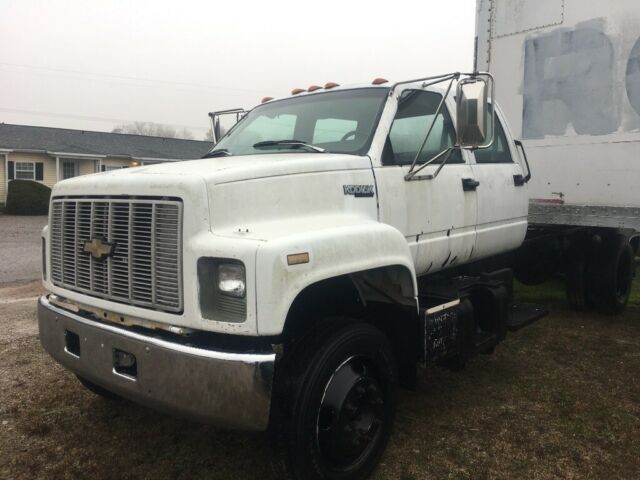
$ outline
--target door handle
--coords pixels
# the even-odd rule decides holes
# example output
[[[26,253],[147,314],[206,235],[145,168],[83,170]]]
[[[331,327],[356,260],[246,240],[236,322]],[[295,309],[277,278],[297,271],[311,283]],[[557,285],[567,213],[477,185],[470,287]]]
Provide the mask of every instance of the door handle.
[[[466,191],[475,191],[480,184],[480,182],[472,178],[463,178],[462,181],[463,190]]]

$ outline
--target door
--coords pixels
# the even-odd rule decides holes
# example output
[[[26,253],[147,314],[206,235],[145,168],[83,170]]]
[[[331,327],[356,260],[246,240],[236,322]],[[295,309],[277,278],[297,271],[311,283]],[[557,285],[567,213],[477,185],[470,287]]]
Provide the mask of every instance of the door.
[[[475,243],[475,227],[477,215],[476,192],[472,189],[463,189],[463,181],[474,177],[466,152],[455,150],[436,178],[407,180],[405,178],[430,126],[442,97],[440,93],[417,90],[405,90],[398,99],[398,108],[389,133],[382,156],[382,166],[376,167],[375,173],[378,186],[381,221],[395,227],[404,234],[412,252],[418,275],[430,273],[468,261],[473,252]],[[449,111],[446,104],[437,117],[432,131],[417,162],[416,168],[455,143],[455,132]],[[431,164],[423,169],[419,175],[434,174],[439,164]]]
[[[64,159],[62,162],[62,179],[68,179],[73,177],[78,176],[79,172],[78,162],[76,160]]]
[[[474,151],[475,163],[472,167],[475,179],[479,182],[477,189],[478,215],[476,248],[473,257],[478,259],[517,248],[524,238],[527,228],[528,198],[527,189],[523,176],[523,170],[520,164],[514,161],[517,157],[515,144],[500,115],[496,115],[496,131],[494,142],[490,148]]]

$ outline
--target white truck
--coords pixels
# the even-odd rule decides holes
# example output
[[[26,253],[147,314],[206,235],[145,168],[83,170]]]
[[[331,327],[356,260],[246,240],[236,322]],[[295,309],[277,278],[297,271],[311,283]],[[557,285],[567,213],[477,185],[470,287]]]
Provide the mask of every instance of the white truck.
[[[522,138],[535,175],[530,184],[529,231],[525,244],[519,252],[515,275],[525,283],[537,283],[559,273],[565,277],[569,302],[579,309],[595,309],[609,313],[622,312],[628,300],[635,268],[634,257],[640,246],[640,103],[640,9],[636,0],[617,0],[613,2],[574,0],[477,0],[476,33],[476,68],[492,72],[498,86],[496,97],[515,134]]]
[[[272,429],[281,467],[294,479],[362,479],[374,469],[384,450],[393,423],[397,385],[412,387],[418,365],[437,364],[456,369],[477,353],[490,353],[510,329],[514,331],[545,314],[537,308],[512,305],[512,274],[503,261],[506,254],[520,247],[527,231],[528,180],[532,177],[499,108],[490,103],[493,82],[488,74],[454,74],[396,83],[378,79],[367,85],[343,87],[330,83],[278,99],[268,99],[245,115],[203,159],[101,173],[62,181],[53,188],[49,221],[42,234],[44,284],[49,293],[39,299],[39,327],[42,346],[94,393],[123,397],[159,409],[224,426],[252,430]]]

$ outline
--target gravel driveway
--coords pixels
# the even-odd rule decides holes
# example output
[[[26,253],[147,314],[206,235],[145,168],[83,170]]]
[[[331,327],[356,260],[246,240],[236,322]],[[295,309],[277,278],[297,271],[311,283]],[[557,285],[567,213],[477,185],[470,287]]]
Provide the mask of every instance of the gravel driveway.
[[[39,279],[41,274],[41,246],[40,233],[43,227],[47,222],[47,216],[13,216],[0,214],[0,284],[4,284],[17,281],[23,281]]]

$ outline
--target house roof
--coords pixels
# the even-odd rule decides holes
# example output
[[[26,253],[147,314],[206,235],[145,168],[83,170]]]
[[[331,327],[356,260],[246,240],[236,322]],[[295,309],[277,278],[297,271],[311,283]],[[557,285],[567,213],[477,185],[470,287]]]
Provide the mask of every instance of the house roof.
[[[127,156],[135,158],[181,159],[192,159],[201,157],[212,148],[213,143],[205,141],[190,140],[139,135],[101,132],[43,127],[0,123],[0,149],[25,150],[39,150],[49,152],[69,153],[83,155]]]

